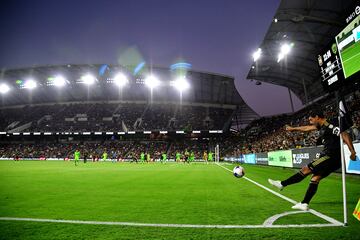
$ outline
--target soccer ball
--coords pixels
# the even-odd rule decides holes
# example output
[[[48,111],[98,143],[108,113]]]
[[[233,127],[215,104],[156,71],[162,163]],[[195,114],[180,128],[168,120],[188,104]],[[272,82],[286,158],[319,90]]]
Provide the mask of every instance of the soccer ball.
[[[244,176],[245,174],[244,168],[240,166],[236,166],[233,170],[233,173],[235,177],[240,178]]]

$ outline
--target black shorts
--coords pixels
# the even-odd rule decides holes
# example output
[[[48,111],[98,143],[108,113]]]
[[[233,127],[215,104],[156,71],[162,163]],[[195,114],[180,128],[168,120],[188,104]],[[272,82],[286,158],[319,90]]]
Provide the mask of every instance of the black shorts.
[[[323,177],[323,178],[327,176],[331,173],[340,168],[341,166],[341,157],[339,156],[335,156],[323,155],[319,158],[314,160],[310,163],[308,165],[309,168],[314,175],[319,175]]]

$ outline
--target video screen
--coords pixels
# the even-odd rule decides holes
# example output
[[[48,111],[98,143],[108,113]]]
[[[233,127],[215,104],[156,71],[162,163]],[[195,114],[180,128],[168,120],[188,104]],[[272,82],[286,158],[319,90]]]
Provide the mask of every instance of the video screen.
[[[336,36],[336,40],[341,59],[344,74],[345,78],[348,78],[356,73],[360,70],[360,15],[359,15],[349,24]]]

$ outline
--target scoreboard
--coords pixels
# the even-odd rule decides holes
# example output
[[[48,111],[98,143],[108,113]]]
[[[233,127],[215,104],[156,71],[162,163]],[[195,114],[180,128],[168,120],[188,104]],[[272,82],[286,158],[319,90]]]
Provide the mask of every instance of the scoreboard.
[[[325,91],[332,91],[340,89],[343,86],[350,84],[356,84],[360,82],[360,7],[359,3],[356,3],[350,10],[350,14],[346,21],[345,27],[339,32],[325,49],[319,53],[317,57],[318,63],[320,69],[321,81]]]
[[[339,87],[343,81],[344,80],[344,76],[342,68],[341,60],[339,54],[335,41],[333,41],[322,53],[318,55],[318,62],[321,72],[321,78],[322,84],[325,90],[330,91],[335,89]]]

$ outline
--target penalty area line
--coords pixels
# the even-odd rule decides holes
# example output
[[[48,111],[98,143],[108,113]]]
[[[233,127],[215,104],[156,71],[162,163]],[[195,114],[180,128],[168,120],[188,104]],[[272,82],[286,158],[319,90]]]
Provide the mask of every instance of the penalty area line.
[[[337,227],[340,225],[332,224],[304,224],[298,225],[294,224],[288,225],[232,225],[208,225],[186,224],[160,224],[146,223],[124,222],[117,222],[95,221],[71,220],[48,219],[28,218],[1,217],[0,216],[0,221],[23,221],[34,222],[57,223],[77,224],[98,225],[103,225],[120,226],[143,227],[179,228],[203,228],[226,229],[240,229],[269,228],[303,228],[312,227],[316,228],[327,227]]]
[[[243,178],[248,181],[273,194],[293,204],[294,204],[298,203],[296,201],[281,194],[272,190],[253,180],[249,178],[244,176]],[[335,219],[321,213],[315,210],[311,209],[310,209],[306,212],[309,212],[318,217],[323,219],[332,224],[338,226],[344,226],[344,224]],[[233,171],[217,163],[215,164],[218,165],[218,166],[230,172],[232,172]]]

